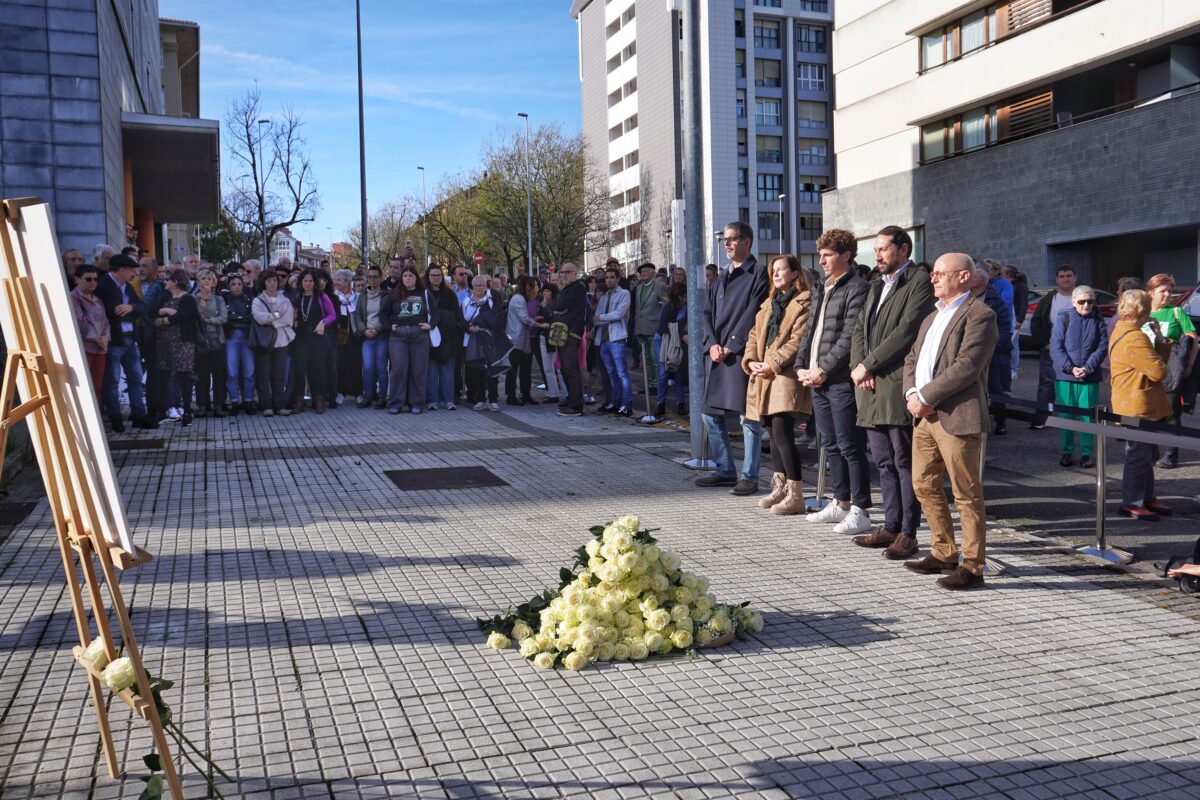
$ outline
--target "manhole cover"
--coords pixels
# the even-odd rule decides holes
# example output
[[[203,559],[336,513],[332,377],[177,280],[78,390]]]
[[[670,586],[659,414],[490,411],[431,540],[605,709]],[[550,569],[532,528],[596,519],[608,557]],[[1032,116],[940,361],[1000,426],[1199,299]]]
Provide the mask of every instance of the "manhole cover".
[[[165,439],[146,439],[144,440],[109,440],[109,451],[157,450],[161,450],[165,444]]]
[[[509,484],[487,469],[480,467],[453,467],[451,468],[430,468],[410,470],[397,470],[385,471],[385,475],[396,484],[401,491],[435,490],[509,486]]]
[[[23,502],[12,501],[8,502],[0,502],[0,526],[17,526],[29,515],[36,506],[36,502]]]

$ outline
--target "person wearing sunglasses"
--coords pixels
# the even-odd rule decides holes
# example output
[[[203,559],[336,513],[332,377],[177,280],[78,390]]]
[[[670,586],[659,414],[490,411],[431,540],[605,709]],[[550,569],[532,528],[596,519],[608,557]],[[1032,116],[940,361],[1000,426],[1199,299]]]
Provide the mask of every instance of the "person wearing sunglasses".
[[[98,401],[101,399],[101,392],[106,365],[106,354],[111,336],[110,325],[104,305],[95,295],[99,272],[94,266],[84,264],[75,271],[76,285],[71,292],[72,304],[78,324],[89,369]]]
[[[1100,368],[1108,349],[1107,325],[1097,310],[1095,291],[1088,285],[1078,285],[1072,291],[1070,308],[1060,313],[1051,330],[1051,356],[1055,373],[1054,398],[1056,404],[1086,409],[1094,408],[1099,400]],[[1062,429],[1060,466],[1069,467],[1075,463],[1075,431]],[[1079,433],[1080,466],[1087,469],[1094,466],[1094,434]],[[1088,420],[1083,416],[1059,414],[1069,419]]]

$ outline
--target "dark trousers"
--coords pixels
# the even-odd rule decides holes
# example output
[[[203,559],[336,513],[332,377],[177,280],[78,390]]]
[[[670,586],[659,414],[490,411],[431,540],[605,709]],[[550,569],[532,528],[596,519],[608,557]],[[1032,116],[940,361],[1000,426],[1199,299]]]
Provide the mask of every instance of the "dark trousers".
[[[857,411],[853,384],[847,381],[823,385],[813,391],[813,414],[829,464],[829,476],[833,499],[840,501],[848,501],[861,508],[869,508],[871,503],[869,474],[863,430],[857,424]]]
[[[329,337],[315,333],[298,334],[292,345],[292,403],[303,402],[306,381],[310,390],[310,396],[314,399],[327,395],[327,351],[330,345]]]
[[[198,381],[196,389],[197,405],[206,410],[224,407],[225,395],[226,373],[225,352],[223,348],[209,352],[196,352],[195,365]]]
[[[468,364],[465,368],[465,377],[467,396],[467,402],[472,403],[487,402],[498,403],[498,377],[488,377],[486,367],[476,367]]]
[[[505,377],[505,391],[506,399],[511,401],[517,398],[518,381],[521,400],[529,400],[531,394],[532,376],[532,354],[515,348],[510,352],[510,360],[511,366]]]
[[[1124,505],[1142,506],[1148,501],[1155,498],[1155,487],[1154,464],[1159,455],[1159,446],[1152,444],[1126,440],[1125,446],[1124,468],[1122,478],[1122,499]]]
[[[801,467],[800,456],[795,443],[795,416],[790,413],[765,415],[761,423],[770,430],[773,472],[783,474],[787,480],[797,481],[801,480]]]
[[[351,398],[363,394],[362,357],[361,339],[352,336],[348,343],[344,345],[337,345],[336,363],[337,369],[337,391]]]
[[[581,340],[572,333],[568,338],[567,343],[558,349],[562,374],[567,390],[566,406],[580,410],[584,408],[582,373],[579,361],[580,346]]]
[[[880,486],[884,510],[884,527],[890,531],[915,536],[921,515],[920,503],[915,494],[912,479],[912,427],[908,425],[896,426],[878,426],[866,430],[870,454],[880,474]]]
[[[457,347],[454,358],[454,400],[457,401],[464,396],[465,384],[465,351],[463,347]]]
[[[191,396],[193,385],[192,372],[174,371],[163,369],[157,369],[152,376],[152,385],[150,391],[156,396],[167,398],[169,385],[173,379],[182,399],[182,408],[185,413],[192,413]]]
[[[255,376],[258,398],[258,406],[263,410],[269,409],[276,411],[284,409],[288,403],[288,399],[285,395],[285,376],[288,354],[288,347],[276,347],[266,351],[254,351]]]
[[[1040,350],[1040,358],[1036,399],[1039,409],[1035,416],[1034,424],[1044,425],[1048,415],[1044,410],[1047,405],[1054,402],[1055,396],[1055,381],[1056,377],[1052,359],[1049,348]]]
[[[390,362],[388,408],[400,408],[405,405],[420,408],[425,404],[430,344],[429,333],[411,325],[402,333],[393,333],[389,340]]]
[[[326,384],[329,400],[331,405],[335,403],[338,390],[338,378],[339,374],[338,363],[339,349],[336,342],[336,334],[333,328],[329,328],[324,335],[328,342],[326,350]]]

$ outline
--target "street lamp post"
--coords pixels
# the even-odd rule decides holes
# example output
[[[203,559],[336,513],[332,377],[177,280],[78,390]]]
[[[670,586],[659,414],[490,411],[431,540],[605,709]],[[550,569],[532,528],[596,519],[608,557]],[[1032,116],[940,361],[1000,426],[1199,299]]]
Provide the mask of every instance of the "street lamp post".
[[[263,246],[263,269],[270,267],[269,238],[265,220],[266,171],[262,153],[263,125],[269,125],[271,121],[267,118],[257,120],[258,132],[258,162],[260,182],[259,191],[259,204],[260,226],[262,232]]]
[[[417,169],[421,172],[422,190],[422,209],[421,214],[423,245],[423,252],[424,266],[428,266],[429,262],[428,253],[427,226],[426,216],[427,212],[426,183],[426,172],[424,166],[418,166]]]
[[[779,232],[780,252],[782,253],[787,251],[784,232],[785,231],[784,222],[784,201],[787,197],[786,193],[781,193],[777,196],[779,208]]]
[[[527,257],[528,261],[527,274],[531,276],[535,275],[532,236],[532,215],[530,161],[530,151],[531,143],[529,114],[520,111],[517,116],[525,120],[526,137],[525,148],[525,161],[527,205]]]
[[[356,0],[357,65],[360,166],[361,257],[361,262],[364,272],[369,263],[369,243],[365,146],[365,128],[361,15],[361,2]]]

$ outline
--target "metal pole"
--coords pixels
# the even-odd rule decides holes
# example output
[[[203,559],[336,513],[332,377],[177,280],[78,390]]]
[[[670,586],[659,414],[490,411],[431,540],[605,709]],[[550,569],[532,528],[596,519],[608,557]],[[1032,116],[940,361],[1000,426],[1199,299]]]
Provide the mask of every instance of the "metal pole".
[[[825,499],[826,477],[827,449],[822,443],[819,431],[813,438],[818,450],[818,467],[815,497],[805,501],[806,507],[809,511],[819,511],[830,502]]]
[[[368,254],[369,250],[366,172],[365,145],[365,131],[363,75],[362,40],[361,15],[361,0],[356,0],[357,58],[359,132],[360,160],[361,237],[361,261],[364,271],[368,265]]]
[[[784,201],[787,197],[786,193],[781,193],[778,195],[779,215],[779,231],[780,253],[788,252],[788,247],[786,246],[784,232]]]
[[[266,172],[262,154],[263,124],[269,124],[270,120],[265,118],[257,120],[258,130],[258,155],[260,183],[259,209],[260,213],[260,224],[263,242],[263,265],[264,269],[270,266],[269,239],[265,218]]]
[[[427,223],[426,219],[427,211],[426,178],[426,172],[423,166],[416,167],[421,172],[422,188],[422,212],[421,216],[423,245],[423,266],[427,267],[429,265],[427,232]]]
[[[526,130],[525,165],[525,177],[527,201],[527,274],[531,276],[536,275],[534,264],[532,234],[531,172],[531,164],[530,160],[531,148],[530,127],[529,114],[520,111],[517,116],[524,118]]]
[[[1095,435],[1096,461],[1095,492],[1095,519],[1097,540],[1095,546],[1085,546],[1077,548],[1076,552],[1114,564],[1128,564],[1133,558],[1132,554],[1116,548],[1108,548],[1106,538],[1106,476],[1107,436],[1102,432]],[[1097,425],[1104,426],[1100,414],[1106,407],[1097,407],[1095,417]]]
[[[702,415],[707,355],[703,348],[704,336],[702,321],[705,303],[705,208],[702,181],[703,169],[701,95],[701,53],[700,0],[684,0],[681,10],[684,16],[683,63],[683,106],[684,154],[683,167],[686,265],[688,273],[688,339],[689,399],[691,449],[693,460],[703,461],[703,426]]]

